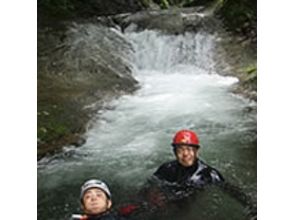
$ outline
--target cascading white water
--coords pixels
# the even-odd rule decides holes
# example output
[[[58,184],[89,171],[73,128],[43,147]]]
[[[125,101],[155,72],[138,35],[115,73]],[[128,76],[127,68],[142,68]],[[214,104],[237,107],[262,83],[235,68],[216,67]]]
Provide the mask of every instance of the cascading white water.
[[[79,208],[76,203],[80,184],[85,180],[92,177],[104,179],[108,182],[113,192],[115,201],[124,201],[135,190],[139,189],[160,164],[174,158],[170,145],[172,136],[177,130],[186,128],[195,130],[199,135],[202,147],[201,156],[210,164],[218,168],[227,179],[231,179],[241,185],[250,193],[254,194],[256,190],[256,147],[253,143],[256,139],[255,129],[256,125],[255,113],[245,111],[250,107],[255,107],[255,103],[232,94],[230,90],[238,80],[233,77],[226,77],[218,75],[215,68],[214,53],[215,36],[204,33],[170,36],[147,30],[139,33],[128,33],[124,36],[131,42],[134,48],[133,67],[133,74],[139,82],[141,87],[135,94],[124,96],[110,103],[111,110],[98,111],[99,119],[93,123],[86,135],[88,140],[85,145],[77,149],[68,148],[64,153],[53,158],[45,159],[39,163],[38,176],[38,215],[43,219],[63,219]],[[214,219],[215,215],[210,216],[205,210],[201,215],[207,219]],[[236,216],[229,211],[229,214],[218,219],[233,219],[229,216]],[[188,213],[186,217],[181,216],[177,219],[188,219]],[[53,209],[57,210],[56,214],[52,214]]]

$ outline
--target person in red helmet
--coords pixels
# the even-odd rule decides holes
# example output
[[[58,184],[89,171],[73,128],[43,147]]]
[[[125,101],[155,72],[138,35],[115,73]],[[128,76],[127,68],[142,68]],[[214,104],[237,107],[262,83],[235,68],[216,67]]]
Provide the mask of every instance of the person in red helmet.
[[[175,135],[172,143],[173,151],[176,157],[176,160],[162,164],[153,175],[152,178],[166,181],[172,183],[184,186],[202,187],[208,184],[219,183],[225,181],[223,177],[218,170],[208,165],[199,158],[199,154],[200,144],[199,139],[196,133],[190,130],[179,130]]]
[[[164,163],[155,171],[139,194],[139,198],[137,203],[141,210],[148,210],[148,212],[158,212],[162,213],[162,211],[167,209],[167,206],[173,202],[182,201],[186,198],[193,194],[198,190],[202,190],[205,186],[216,185],[239,201],[244,205],[250,207],[254,217],[256,212],[253,206],[252,209],[250,198],[239,188],[226,181],[218,170],[210,166],[203,161],[199,157],[200,142],[196,133],[190,130],[180,130],[175,135],[172,142],[173,151],[175,155],[176,159],[172,161]]]
[[[172,142],[173,151],[176,157],[176,160],[164,163],[155,171],[149,180],[149,188],[146,195],[150,197],[149,201],[155,203],[159,208],[164,206],[167,202],[174,201],[178,201],[191,195],[198,189],[202,189],[206,186],[214,184],[248,208],[248,215],[255,219],[257,211],[254,203],[248,195],[244,193],[242,189],[225,180],[219,171],[207,164],[199,158],[200,141],[196,133],[190,130],[180,130],[175,135]],[[155,190],[152,189],[152,185],[160,188]],[[154,198],[149,195],[155,195]]]
[[[208,165],[198,158],[198,155],[200,146],[199,139],[195,132],[188,130],[181,130],[176,133],[172,141],[173,151],[176,157],[176,160],[162,164],[150,178],[139,194],[137,203],[141,209],[149,210],[147,212],[156,212],[156,210],[165,210],[165,206],[170,202],[180,200],[186,197],[195,191],[194,188],[200,188],[208,184],[223,182],[224,180],[220,172]],[[123,213],[126,208],[123,207]]]
[[[166,206],[172,202],[180,201],[194,193],[198,189],[202,189],[206,186],[212,184],[220,184],[224,182],[224,179],[220,172],[207,164],[199,158],[199,154],[200,144],[199,139],[196,133],[190,130],[180,130],[175,135],[172,142],[173,151],[175,155],[176,159],[172,161],[164,163],[154,172],[140,192],[138,196],[139,197],[138,201],[141,201],[140,207],[157,212],[157,210],[166,210]]]

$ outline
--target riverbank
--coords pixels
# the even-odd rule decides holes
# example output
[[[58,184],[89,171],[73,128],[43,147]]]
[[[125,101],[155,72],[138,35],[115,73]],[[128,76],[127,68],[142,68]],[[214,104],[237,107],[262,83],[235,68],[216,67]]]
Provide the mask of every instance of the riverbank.
[[[226,75],[231,75],[236,77],[239,79],[239,83],[235,87],[233,90],[234,93],[240,94],[245,97],[251,100],[257,101],[257,57],[256,48],[255,44],[249,41],[234,35],[221,40],[218,50],[218,60],[223,60],[219,63],[220,72]],[[227,67],[229,63],[229,68]]]
[[[257,101],[257,0],[228,0],[223,2],[216,10],[215,13],[216,17],[222,21],[224,30],[226,32],[222,37],[220,45],[221,49],[217,51],[223,51],[226,55],[224,57],[224,62],[227,62],[231,68],[227,72],[231,75],[238,77],[240,81],[234,91],[252,100]],[[220,52],[219,55],[224,54]]]

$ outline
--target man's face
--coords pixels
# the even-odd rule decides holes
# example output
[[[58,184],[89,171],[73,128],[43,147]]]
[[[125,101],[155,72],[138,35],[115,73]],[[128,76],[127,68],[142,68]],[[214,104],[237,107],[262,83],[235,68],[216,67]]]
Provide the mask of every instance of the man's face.
[[[176,151],[175,151],[178,162],[183,166],[186,167],[192,166],[196,160],[198,156],[198,149],[195,147],[190,146],[186,145],[181,145],[176,147]]]
[[[83,207],[86,214],[93,214],[95,215],[100,214],[106,211],[110,208],[112,204],[111,200],[107,198],[106,194],[100,189],[96,188],[92,188],[87,190],[83,197]]]

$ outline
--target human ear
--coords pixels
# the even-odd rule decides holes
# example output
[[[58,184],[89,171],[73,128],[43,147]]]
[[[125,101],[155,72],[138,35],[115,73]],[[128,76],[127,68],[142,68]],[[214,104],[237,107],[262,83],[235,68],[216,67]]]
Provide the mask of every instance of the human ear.
[[[107,208],[110,209],[112,205],[112,201],[109,199],[108,201]]]
[[[194,148],[194,152],[196,157],[198,158],[199,156],[199,148]]]
[[[85,210],[85,208],[84,204],[81,204],[80,206],[82,210]]]

